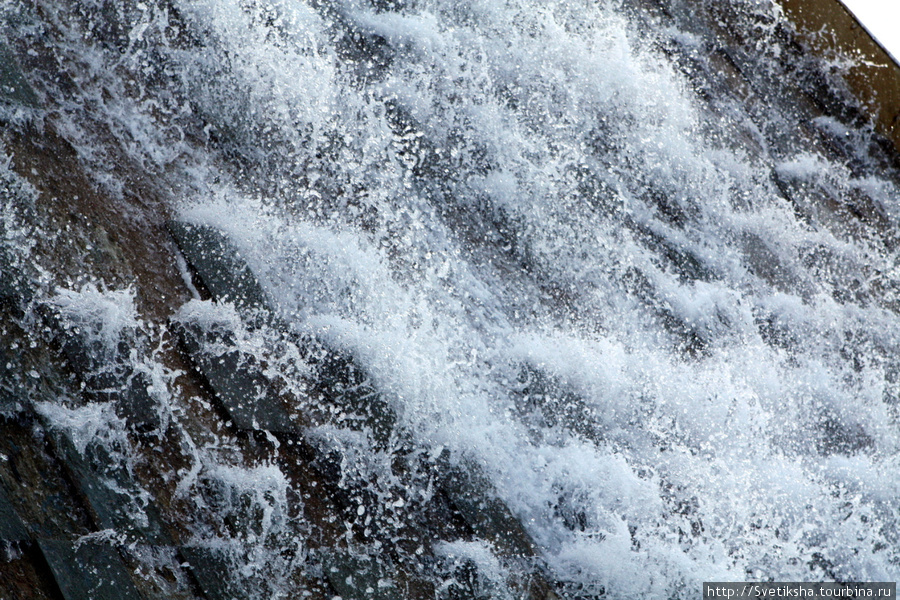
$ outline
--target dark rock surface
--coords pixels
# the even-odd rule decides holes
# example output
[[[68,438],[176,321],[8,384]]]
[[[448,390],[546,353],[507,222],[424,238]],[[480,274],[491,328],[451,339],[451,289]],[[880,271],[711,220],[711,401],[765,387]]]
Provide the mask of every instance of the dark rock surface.
[[[54,575],[55,580],[65,600],[77,600],[85,598],[96,600],[141,600],[141,596],[138,592],[116,549],[108,545],[89,542],[76,542],[41,539],[38,544]]]

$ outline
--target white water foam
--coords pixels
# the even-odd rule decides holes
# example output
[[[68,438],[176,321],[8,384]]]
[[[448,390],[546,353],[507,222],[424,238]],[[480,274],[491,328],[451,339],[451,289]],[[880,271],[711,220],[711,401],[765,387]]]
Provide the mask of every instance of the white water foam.
[[[872,299],[835,300],[855,276],[865,288],[876,270],[890,270],[893,257],[875,243],[842,239],[826,228],[804,224],[770,182],[765,166],[719,143],[724,133],[697,104],[687,84],[662,57],[644,47],[626,19],[613,8],[592,3],[433,2],[397,12],[377,12],[353,1],[340,4],[339,13],[389,49],[390,65],[361,68],[317,18],[271,27],[254,22],[255,11],[188,3],[192,16],[219,33],[218,41],[237,64],[228,83],[271,110],[253,114],[239,126],[263,131],[262,143],[239,131],[236,145],[258,153],[262,177],[303,167],[301,192],[270,195],[223,188],[187,205],[182,216],[221,227],[236,242],[285,316],[297,327],[326,337],[357,355],[421,443],[476,458],[540,545],[557,577],[622,597],[671,596],[701,581],[760,577],[799,581],[814,576],[887,581],[897,576],[897,428],[889,375],[897,346],[898,318]],[[583,403],[596,425],[592,440],[560,423],[528,428],[513,401],[523,364],[547,374]],[[831,186],[839,197],[858,186],[893,213],[897,190],[878,177],[857,178],[822,155],[798,154],[777,167],[783,177]],[[826,278],[813,250],[835,255],[847,266]],[[705,349],[690,357],[680,336],[693,331]],[[231,91],[215,90],[198,101],[211,105],[234,99]],[[272,4],[273,14],[294,15],[300,3]],[[663,256],[666,247],[693,257],[678,265]],[[267,142],[299,153],[266,152]],[[652,202],[662,196],[672,217]],[[663,243],[647,245],[646,229]]]
[[[772,175],[810,195],[865,193],[888,218],[897,213],[895,184],[805,149],[769,162],[731,138],[736,127],[759,133],[762,126],[732,109],[716,116],[695,96],[690,83],[633,23],[619,3],[424,0],[381,12],[359,0],[328,2],[173,1],[201,41],[189,50],[165,49],[175,91],[205,123],[214,156],[193,148],[194,186],[181,207],[181,218],[217,226],[233,240],[288,323],[353,353],[419,444],[478,462],[540,547],[556,579],[623,598],[688,596],[700,581],[754,578],[893,580],[900,574],[897,394],[900,321],[889,289],[897,256],[873,235],[851,236],[838,219],[814,207],[804,219],[783,195]],[[162,164],[176,160],[139,111],[132,133],[138,150]],[[280,495],[285,484],[264,470],[242,476],[212,469],[242,490],[261,477]],[[443,545],[444,554],[474,557],[489,572],[499,569],[479,544]],[[528,393],[525,373],[546,387],[523,412],[521,396]],[[699,45],[692,34],[675,34],[682,44]],[[188,126],[186,117],[174,115],[169,127]],[[130,117],[116,105],[115,122]]]

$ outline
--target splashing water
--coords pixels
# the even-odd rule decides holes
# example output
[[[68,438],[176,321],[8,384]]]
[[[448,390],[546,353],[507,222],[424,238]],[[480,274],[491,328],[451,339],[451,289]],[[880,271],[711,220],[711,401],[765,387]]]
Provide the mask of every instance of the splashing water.
[[[705,51],[698,33],[662,25],[626,2],[480,0],[334,1],[173,0],[132,5],[125,46],[83,48],[73,25],[63,52],[79,53],[96,80],[82,84],[119,91],[85,107],[130,141],[129,153],[153,169],[180,179],[179,218],[223,230],[247,261],[278,315],[294,333],[313,335],[355,356],[418,446],[477,463],[537,544],[553,577],[589,594],[611,593],[615,597],[675,597],[702,581],[756,578],[894,581],[900,574],[900,430],[897,422],[900,325],[894,293],[897,248],[888,238],[898,213],[895,174],[868,157],[866,136],[822,115],[813,124],[844,139],[856,163],[776,134],[792,114],[774,97],[750,111],[737,94],[704,99],[676,56]],[[247,483],[260,476],[274,486],[262,536],[283,525],[284,482],[272,465],[242,475],[222,465],[208,471],[237,490],[264,495]],[[439,553],[478,562],[490,581],[502,581],[502,567],[481,542],[448,542]],[[883,224],[855,226],[826,202],[868,202]],[[781,18],[776,6],[763,1],[730,3],[764,23]],[[79,137],[82,156],[104,163],[90,133]],[[773,33],[758,62],[781,52]],[[70,311],[80,295],[58,295],[58,306]],[[119,325],[115,317],[97,330],[106,337]],[[123,75],[140,85],[129,90],[114,78]]]

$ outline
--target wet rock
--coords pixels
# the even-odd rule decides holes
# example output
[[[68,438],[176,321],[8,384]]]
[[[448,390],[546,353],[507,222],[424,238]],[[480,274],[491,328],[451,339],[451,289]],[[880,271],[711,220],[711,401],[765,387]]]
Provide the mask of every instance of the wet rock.
[[[347,12],[340,9],[331,9],[323,7],[335,24],[335,28],[338,33],[336,47],[340,57],[347,64],[355,66],[355,76],[362,80],[378,80],[384,77],[394,58],[394,50],[387,39],[364,24],[358,22]]]
[[[289,413],[282,400],[274,391],[271,384],[263,374],[256,358],[245,354],[233,347],[223,352],[209,352],[210,345],[229,347],[228,332],[205,330],[197,323],[179,323],[176,327],[184,346],[198,370],[203,374],[236,427],[247,431],[260,430],[290,434],[300,434],[303,421],[298,413]]]
[[[4,542],[18,542],[30,540],[30,536],[26,527],[12,505],[2,485],[0,485],[0,539]]]
[[[23,74],[11,50],[4,41],[0,39],[0,102],[19,105],[30,108],[37,108],[39,104],[38,98]]]
[[[20,366],[14,358],[8,355],[6,348],[0,348],[0,414],[12,414],[18,411],[26,396],[21,384],[22,372]],[[1,337],[0,341],[5,341]]]
[[[679,244],[673,240],[652,230],[648,227],[640,227],[639,235],[642,242],[659,256],[666,260],[660,262],[665,266],[671,266],[683,281],[711,281],[715,279],[714,273],[706,266],[701,258],[693,251],[684,245]]]
[[[0,597],[12,600],[59,600],[60,596],[53,575],[36,544],[16,544],[10,545],[0,543]]]
[[[560,426],[595,443],[601,443],[603,439],[603,431],[595,411],[577,394],[556,378],[530,365],[524,365],[520,371],[518,378],[518,385],[513,394],[516,407],[521,417],[538,430]]]
[[[135,431],[142,433],[158,432],[161,424],[157,403],[148,391],[152,383],[146,373],[136,370],[130,355],[133,344],[122,342],[117,349],[110,351],[97,342],[90,342],[76,332],[59,326],[58,322],[53,324],[58,331],[57,340],[66,359],[66,368],[81,384],[81,391],[86,400],[114,404],[118,415]]]
[[[756,275],[763,279],[771,285],[785,293],[792,294],[798,293],[802,287],[801,282],[792,269],[782,263],[777,256],[759,236],[752,234],[745,234],[742,239],[742,244],[744,255],[749,266]]]
[[[850,190],[841,190],[835,181],[829,181],[828,174],[819,170],[811,170],[819,167],[797,163],[780,165],[772,171],[772,180],[779,192],[791,204],[796,217],[816,228],[825,228],[841,239],[852,239],[866,234],[865,220],[858,211],[854,211]]]
[[[485,584],[476,564],[472,560],[454,557],[445,557],[439,563],[438,576],[442,582],[437,591],[436,600],[492,600],[497,597]]]
[[[468,542],[462,542],[461,545],[451,544],[439,547],[433,575],[437,584],[434,596],[438,600],[489,600],[513,597],[525,600],[557,600],[557,596],[544,568],[537,560],[529,558],[500,556],[497,565],[500,569],[489,567],[487,572],[478,564],[486,558],[481,554],[485,549],[479,542],[474,542],[475,555],[469,555]],[[502,579],[498,578],[500,571],[506,571],[505,575]]]
[[[437,466],[438,476],[437,483],[462,518],[477,536],[492,543],[498,552],[503,555],[521,557],[536,557],[536,546],[520,522],[497,496],[490,482],[482,473],[478,466],[468,461],[463,464],[455,465],[450,463],[448,452],[439,457]]]
[[[77,542],[41,539],[38,544],[52,572],[61,593],[66,600],[83,600],[87,598],[94,600],[141,600],[141,596],[137,590],[118,552],[111,545],[92,542]]]
[[[636,297],[654,313],[661,326],[673,336],[677,349],[692,357],[700,357],[708,351],[709,341],[702,331],[678,315],[661,295],[647,275],[636,267],[629,267],[623,275],[622,283],[628,293]]]
[[[188,262],[195,271],[201,280],[202,284],[217,301],[231,301],[244,318],[252,321],[258,319],[261,311],[271,313],[271,305],[267,296],[249,267],[233,245],[222,232],[210,226],[192,224],[173,220],[167,225]]]
[[[264,429],[275,432],[298,433],[297,417],[286,412],[254,360],[235,351],[212,357],[204,355],[203,348],[213,342],[222,343],[225,338],[203,340],[213,334],[197,326],[181,326],[180,333],[185,346],[240,429]],[[269,300],[250,268],[224,234],[213,227],[172,222],[169,227],[188,261],[205,287],[216,301],[232,301],[248,327],[257,327],[265,323],[277,330],[286,331],[288,327],[275,317]],[[321,340],[296,338],[295,342],[302,348],[306,358],[316,368],[316,380],[312,392],[326,403],[342,410],[341,421],[355,428],[368,427],[377,443],[385,443],[395,428],[396,418],[388,404],[372,385],[364,370],[350,354],[331,348]]]
[[[115,402],[117,415],[128,423],[129,427],[135,431],[144,434],[156,432],[161,433],[160,429],[162,425],[157,402],[151,395],[149,391],[150,382],[149,377],[145,373],[139,372],[128,375],[122,386],[110,393],[110,400]]]
[[[850,422],[831,411],[824,411],[819,420],[816,444],[818,452],[824,456],[839,454],[850,456],[860,453],[872,453],[875,448],[875,441],[859,423]]]
[[[124,465],[110,455],[107,449],[97,444],[87,444],[83,455],[66,434],[59,434],[57,438],[57,449],[68,468],[73,480],[90,508],[99,529],[111,529],[149,543],[159,545],[171,545],[172,541],[162,521],[161,515],[155,505],[146,502],[139,488]]]
[[[323,348],[321,361],[317,365],[317,374],[316,391],[331,404],[345,411],[343,421],[356,429],[369,428],[376,443],[384,444],[389,439],[396,425],[396,416],[382,395],[375,389],[366,373],[349,354]]]
[[[32,300],[34,292],[26,277],[14,260],[7,248],[0,247],[0,306],[4,306],[15,314],[21,315],[22,308]]]
[[[84,505],[83,498],[79,495],[65,466],[46,441],[48,437],[33,417],[27,411],[14,417],[0,419],[0,487],[4,488],[10,505],[30,532],[42,537],[65,538],[86,534],[96,528]]]
[[[249,591],[242,589],[232,581],[235,570],[222,552],[213,549],[200,547],[184,547],[179,550],[190,567],[190,571],[207,600],[233,600],[250,597]]]
[[[799,343],[799,339],[795,331],[793,331],[790,322],[774,313],[762,311],[758,311],[755,321],[762,338],[767,344],[787,350],[793,350]]]
[[[386,559],[354,554],[341,550],[327,552],[322,558],[323,570],[328,581],[341,598],[348,600],[401,600],[405,597],[400,591],[394,579],[393,569],[389,566]]]

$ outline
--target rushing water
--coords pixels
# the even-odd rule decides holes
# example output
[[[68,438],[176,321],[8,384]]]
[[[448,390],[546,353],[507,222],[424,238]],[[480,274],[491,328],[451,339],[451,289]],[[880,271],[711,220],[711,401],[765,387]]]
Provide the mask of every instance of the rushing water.
[[[616,597],[671,597],[706,580],[896,580],[900,574],[900,361],[900,319],[891,285],[898,274],[889,229],[896,227],[898,188],[866,154],[867,135],[822,116],[815,125],[843,136],[855,163],[776,135],[789,120],[776,98],[757,97],[753,106],[729,96],[703,100],[698,83],[684,75],[679,56],[706,57],[698,34],[664,26],[628,3],[597,0],[169,0],[119,4],[85,1],[61,8],[44,1],[42,18],[60,33],[56,52],[83,73],[58,122],[103,183],[114,188],[117,174],[99,148],[102,134],[83,128],[85,113],[112,133],[146,169],[172,182],[180,219],[221,228],[245,257],[283,321],[356,356],[417,446],[479,464],[536,543],[553,579]],[[128,293],[85,287],[58,292],[55,305],[72,314],[91,304],[104,336],[135,325]],[[286,494],[284,478],[273,465],[247,472],[207,463],[205,469],[223,481],[256,488],[269,504]],[[864,195],[880,214],[882,226],[857,226],[821,207],[828,193],[842,203]],[[361,451],[358,468],[378,473],[384,458],[359,436],[326,425],[309,434]],[[433,552],[465,555],[500,581],[505,567],[479,541],[436,544]],[[231,307],[193,300],[179,317],[235,322]],[[736,4],[763,25],[781,17],[763,1]],[[775,35],[760,38],[758,66],[781,54]],[[44,405],[43,412],[73,428],[74,415]],[[267,512],[264,531],[279,528],[285,516]],[[108,22],[126,23],[119,33],[102,30]],[[264,349],[267,337],[244,340]],[[9,2],[6,12],[28,11]]]

